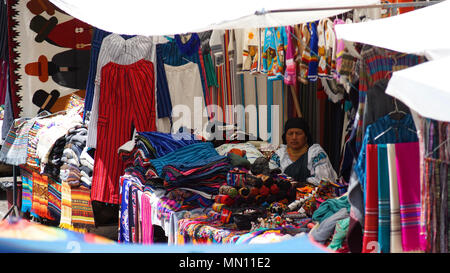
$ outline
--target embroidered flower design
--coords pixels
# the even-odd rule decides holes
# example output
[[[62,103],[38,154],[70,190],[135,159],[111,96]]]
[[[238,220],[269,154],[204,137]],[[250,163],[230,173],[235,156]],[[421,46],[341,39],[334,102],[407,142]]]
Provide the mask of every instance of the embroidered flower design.
[[[253,32],[249,32],[248,37],[250,40],[254,38],[254,33]]]

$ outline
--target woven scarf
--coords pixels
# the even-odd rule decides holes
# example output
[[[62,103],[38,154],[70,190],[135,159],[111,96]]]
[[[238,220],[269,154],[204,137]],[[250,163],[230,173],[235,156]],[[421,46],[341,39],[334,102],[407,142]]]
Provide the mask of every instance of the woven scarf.
[[[66,182],[62,182],[61,185],[61,216],[60,223],[59,227],[61,228],[70,229],[68,230],[73,229],[72,222],[72,210],[71,199],[72,201],[71,193],[71,189],[70,185]]]
[[[388,161],[389,171],[389,180],[390,202],[390,253],[398,253],[402,252],[401,237],[400,211],[399,204],[398,186],[397,177],[397,173],[395,157],[395,144],[387,144]]]
[[[32,173],[33,182],[33,186],[32,205],[31,211],[41,217],[54,220],[48,213],[48,177],[45,175],[41,175],[36,172]]]
[[[365,189],[365,218],[364,222],[363,245],[362,253],[370,253],[374,251],[379,253],[379,248],[377,247],[378,239],[378,153],[376,144],[367,144],[366,163],[366,168],[367,176]]]
[[[28,134],[30,129],[34,123],[34,119],[21,118],[14,121],[6,138],[2,147],[0,151],[0,161],[10,165],[21,165],[26,163],[27,156]]]
[[[61,217],[61,183],[59,180],[49,176],[48,179],[48,212],[50,216],[54,219],[59,222]]]
[[[152,244],[153,242],[153,227],[151,217],[151,198],[149,194],[145,193],[143,195],[142,193],[141,203],[141,207],[142,229],[142,243],[145,244]]]
[[[388,165],[387,150],[387,146],[384,144],[378,144],[378,208],[379,212],[378,221],[378,240],[380,248],[381,253],[390,253],[390,208],[389,175]]]
[[[22,183],[22,201],[21,210],[24,214],[25,213],[31,210],[32,204],[33,179],[32,174],[29,170],[28,170],[24,168],[20,168]]]
[[[121,201],[119,215],[119,229],[118,242],[130,242],[129,232],[128,207],[129,190],[131,183],[131,181],[123,177],[121,177],[121,182],[120,195]]]
[[[90,193],[90,189],[83,186],[79,186],[81,187],[72,188],[71,191],[72,220],[73,228],[82,229],[86,229],[90,227],[94,227],[95,224],[91,202]]]
[[[396,159],[396,163],[398,178],[399,201],[403,251],[415,251],[422,250],[421,247],[419,238],[420,228],[420,215],[421,211],[420,194],[419,146],[418,142],[411,142],[407,143],[399,143],[395,144]]]

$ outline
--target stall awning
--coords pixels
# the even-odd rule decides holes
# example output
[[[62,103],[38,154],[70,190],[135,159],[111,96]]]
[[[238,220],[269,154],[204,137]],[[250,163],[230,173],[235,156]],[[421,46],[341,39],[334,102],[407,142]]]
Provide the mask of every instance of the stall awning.
[[[447,34],[450,28],[450,21],[448,17],[450,13],[450,1],[446,0],[429,6],[396,16],[360,23],[336,25],[336,34],[338,39],[343,39],[348,41],[364,43],[400,52],[423,55],[430,59],[436,59],[450,54],[450,35]]]
[[[142,35],[150,36],[157,35],[171,35],[213,29],[231,29],[235,28],[283,26],[312,21],[346,12],[348,9],[306,11],[298,11],[275,13],[265,13],[264,11],[288,9],[301,9],[327,7],[343,7],[376,4],[380,0],[280,0],[276,1],[270,0],[232,0],[222,1],[200,0],[191,1],[177,0],[150,1],[145,0],[49,0],[59,8],[74,17],[91,25],[101,29],[119,34]]]
[[[408,106],[424,117],[431,118],[436,120],[450,122],[450,86],[448,80],[449,76],[450,56],[440,59],[431,61],[406,69],[400,71],[394,72],[387,86],[386,93],[400,100]]]

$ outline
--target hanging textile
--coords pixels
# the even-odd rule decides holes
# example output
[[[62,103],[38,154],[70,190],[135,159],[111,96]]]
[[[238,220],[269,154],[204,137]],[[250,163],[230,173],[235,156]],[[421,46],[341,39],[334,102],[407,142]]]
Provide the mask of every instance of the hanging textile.
[[[387,148],[389,169],[389,184],[390,218],[390,253],[398,253],[402,252],[402,249],[400,215],[399,198],[398,191],[397,170],[396,165],[395,144],[387,144]]]
[[[103,121],[99,118],[101,105],[103,98],[109,96],[108,91],[105,87],[102,87],[103,81],[106,80],[102,74],[102,70],[110,62],[120,65],[130,65],[144,59],[154,63],[154,55],[155,46],[151,37],[140,36],[136,36],[126,39],[117,34],[111,34],[103,39],[98,58],[92,106],[90,116],[87,145],[89,148],[97,148],[98,126]],[[149,75],[153,84],[154,84],[154,67]],[[114,85],[115,87],[121,85]],[[154,96],[152,91],[152,96]]]
[[[449,213],[449,201],[448,190],[450,181],[448,167],[450,155],[448,142],[450,133],[450,127],[449,123],[420,117],[420,124],[421,128],[420,143],[421,164],[421,217],[420,221],[421,225],[421,232],[422,246],[427,252],[436,253],[448,253],[450,236],[448,225],[449,221],[448,217]]]
[[[423,250],[420,244],[421,240],[419,235],[420,227],[420,215],[421,211],[420,200],[420,180],[419,147],[418,142],[412,142],[410,143],[399,143],[395,144],[396,159],[399,199],[400,214],[402,238],[402,245],[403,251],[419,251]]]
[[[156,131],[156,120],[154,90],[154,69],[153,64],[149,61],[142,59],[134,64],[126,65],[122,65],[110,62],[102,70],[102,95],[99,102],[99,107],[98,139],[101,139],[96,150],[94,160],[95,164],[92,181],[92,188],[91,195],[92,201],[98,201],[117,204],[119,201],[119,178],[123,171],[123,162],[121,162],[117,152],[119,147],[131,138],[131,124],[133,123],[137,131]],[[118,136],[112,139],[111,136]],[[133,81],[126,80],[133,79]]]
[[[390,253],[390,208],[389,173],[388,165],[387,146],[384,144],[378,144],[378,199],[378,237],[379,249],[381,253]]]
[[[372,144],[368,144],[367,149],[366,156],[367,154],[366,173],[367,171],[365,198],[365,216],[364,227],[363,244],[362,253],[370,253],[375,252],[376,254],[379,250],[377,246],[378,244],[378,154],[377,145]]]
[[[42,109],[51,111],[52,107],[58,104],[58,101],[75,92],[86,89],[89,68],[92,33],[92,26],[72,17],[58,9],[52,3],[47,2],[47,8],[43,9],[41,5],[25,0],[8,0],[9,51],[10,57],[11,97],[14,117],[33,117]],[[62,67],[68,67],[65,72]]]

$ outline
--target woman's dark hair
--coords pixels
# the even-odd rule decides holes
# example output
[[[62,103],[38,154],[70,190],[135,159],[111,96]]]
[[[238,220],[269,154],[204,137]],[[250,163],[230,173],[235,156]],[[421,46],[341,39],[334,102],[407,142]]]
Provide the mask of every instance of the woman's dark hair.
[[[286,121],[284,128],[284,132],[282,136],[283,144],[287,144],[286,139],[286,135],[287,131],[291,128],[298,128],[303,130],[307,138],[307,142],[310,147],[313,143],[314,143],[311,135],[307,121],[303,118],[290,118],[290,119]]]

